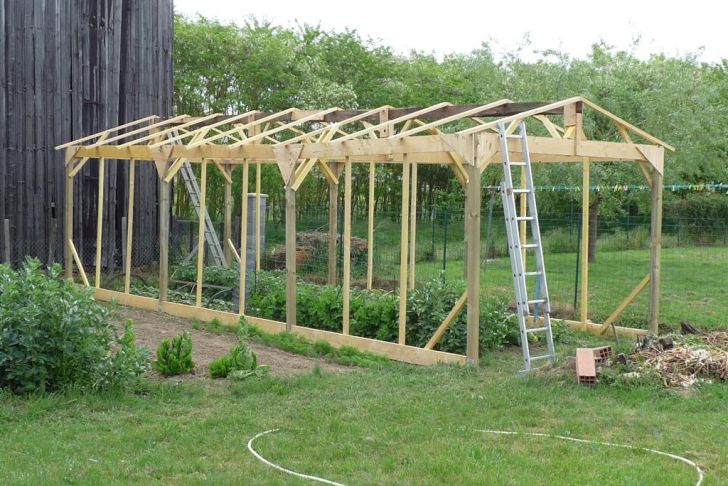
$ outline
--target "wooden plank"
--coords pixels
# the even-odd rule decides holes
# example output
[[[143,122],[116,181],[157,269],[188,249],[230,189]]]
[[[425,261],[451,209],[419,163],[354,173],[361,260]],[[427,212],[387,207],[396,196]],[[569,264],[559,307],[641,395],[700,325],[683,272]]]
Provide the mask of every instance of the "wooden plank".
[[[511,100],[506,99],[503,99],[484,105],[474,107],[460,112],[434,121],[429,123],[424,123],[417,127],[407,130],[403,130],[399,133],[391,137],[391,138],[395,139],[413,135],[420,132],[429,130],[454,121],[473,116],[479,116],[480,113],[486,112],[491,109],[511,102]]]
[[[442,322],[426,345],[425,344],[425,349],[433,349],[440,341],[449,327],[466,304],[468,292],[466,290],[458,300]]]
[[[286,283],[286,331],[291,332],[296,326],[296,315],[297,309],[296,305],[297,293],[296,254],[296,193],[292,187],[292,181],[287,182],[285,196],[286,200],[285,221],[285,228],[286,236],[285,240],[286,254],[286,270],[287,274]]]
[[[381,129],[386,126],[391,125],[405,121],[409,119],[421,117],[421,116],[444,107],[453,105],[450,103],[445,102],[421,109],[412,113],[406,114],[394,119],[389,120],[379,124],[364,128],[365,129],[344,136],[334,141],[334,143],[341,142],[358,138]]]
[[[368,207],[368,221],[367,244],[367,289],[371,291],[373,284],[374,256],[374,232],[375,210],[375,194],[376,172],[376,166],[374,162],[370,162],[369,169]]]
[[[132,257],[133,241],[135,186],[135,162],[133,159],[129,161],[128,190],[127,226],[126,233],[126,244],[125,249],[126,257],[124,260],[125,267],[124,274],[124,292],[128,294],[130,291],[131,267]]]
[[[416,247],[416,238],[417,184],[417,164],[413,163],[411,167],[411,194],[410,207],[409,250],[409,254],[408,283],[409,289],[414,289],[415,285]]]
[[[401,255],[400,259],[399,292],[398,340],[398,343],[402,345],[406,344],[406,321],[408,278],[407,266],[408,264],[408,234],[409,226],[408,222],[409,214],[409,196],[410,168],[409,155],[405,153],[403,158],[402,171],[401,232],[401,243],[400,247]]]
[[[467,187],[466,216],[467,223],[466,227],[468,242],[465,261],[469,269],[467,273],[467,336],[466,349],[467,363],[472,366],[478,366],[479,354],[480,308],[479,304],[480,292],[480,245],[481,187],[481,176],[479,168],[474,164],[467,165],[469,180]]]
[[[603,335],[608,331],[611,325],[636,298],[647,285],[650,281],[651,275],[647,274],[630,293],[609,316],[604,322],[600,334]]]
[[[582,230],[581,238],[580,275],[581,279],[580,284],[580,318],[582,325],[582,331],[586,331],[588,315],[588,294],[589,264],[588,259],[589,237],[589,217],[590,195],[590,162],[587,157],[583,161],[582,190]]]
[[[650,333],[656,336],[659,332],[660,289],[661,277],[661,250],[662,228],[663,192],[663,175],[657,170],[653,168],[652,173],[652,203],[651,216],[650,275],[650,284],[649,305],[648,328]]]
[[[474,127],[456,132],[463,135],[478,133],[492,127],[496,127],[498,123],[508,123],[516,119],[542,114],[546,114],[551,110],[564,107],[575,103],[581,101],[581,97],[574,97],[543,106],[541,106],[515,114]]]
[[[90,287],[89,281],[87,277],[81,261],[74,244],[72,240],[67,240],[67,245],[78,270],[85,287]]]
[[[100,158],[98,166],[98,185],[97,208],[96,246],[95,271],[95,288],[101,288],[101,266],[103,226],[105,177],[105,158]]]
[[[187,131],[181,130],[209,120],[220,114],[213,114],[205,117],[194,119],[180,125],[173,125],[170,127],[130,141],[118,145],[119,148],[129,147],[133,145],[138,145],[144,142],[149,142],[149,147],[157,147],[163,145],[172,144],[177,141],[187,137],[198,135],[198,131]],[[184,133],[167,138],[166,135],[175,131]]]
[[[352,193],[352,166],[350,158],[345,158],[344,211],[343,257],[343,274],[342,285],[343,313],[343,335],[349,335],[350,317],[351,269],[351,225]]]
[[[97,138],[105,134],[113,133],[125,128],[159,118],[157,115],[151,115],[114,127],[65,143],[54,147],[55,150],[60,150],[72,146],[77,145],[82,142]]]
[[[229,137],[233,134],[240,131],[243,128],[238,126],[231,130],[225,131],[217,131],[217,134],[209,137],[201,137],[196,140],[190,142],[188,146],[192,147],[200,145],[207,144],[225,137]],[[253,110],[218,121],[205,126],[203,131],[207,134],[210,129],[214,129],[222,125],[228,125],[244,118],[249,118],[253,115],[261,113],[261,111]],[[201,129],[197,129],[193,134],[201,133]]]
[[[240,253],[238,258],[239,268],[239,297],[238,308],[240,314],[244,314],[246,306],[246,291],[247,261],[247,245],[248,223],[248,217],[249,211],[248,207],[249,179],[249,165],[246,160],[243,166],[241,200]],[[226,240],[230,243],[230,239]]]
[[[205,237],[205,218],[207,214],[207,206],[206,202],[207,190],[207,161],[203,160],[201,167],[200,196],[198,228],[197,255],[196,278],[196,297],[195,304],[198,308],[202,306],[203,277],[204,271]]]
[[[232,256],[239,265],[240,265],[241,261],[241,259],[240,255],[235,247],[234,242],[233,244],[232,240],[227,240],[227,244],[230,249]]]

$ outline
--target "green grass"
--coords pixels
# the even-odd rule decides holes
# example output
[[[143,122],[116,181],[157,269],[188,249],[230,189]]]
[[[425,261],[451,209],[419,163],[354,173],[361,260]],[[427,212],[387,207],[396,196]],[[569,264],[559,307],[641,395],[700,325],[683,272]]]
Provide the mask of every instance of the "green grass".
[[[486,355],[482,369],[463,369],[451,366],[419,367],[396,364],[344,374],[315,373],[288,379],[270,377],[234,383],[223,382],[149,383],[131,394],[77,394],[24,398],[0,394],[0,469],[3,482],[15,484],[61,483],[88,484],[154,483],[193,484],[305,484],[257,462],[247,451],[245,445],[256,432],[279,427],[281,432],[261,438],[255,446],[265,457],[288,468],[350,484],[694,484],[695,472],[681,463],[647,453],[526,437],[502,437],[475,432],[484,428],[542,432],[648,447],[684,455],[696,461],[707,471],[706,485],[728,482],[728,388],[713,383],[685,396],[651,387],[631,388],[616,386],[582,387],[559,375],[514,377],[521,360],[516,350]],[[561,346],[560,353],[572,352]]]
[[[695,247],[691,248],[670,248],[662,250],[661,315],[660,322],[676,328],[681,320],[686,319],[700,326],[711,328],[728,328],[728,286],[725,279],[728,274],[728,248],[718,247]],[[617,252],[602,251],[598,253],[596,262],[590,265],[589,317],[596,322],[602,322],[649,271],[649,250],[625,250]],[[568,314],[573,312],[576,255],[567,253],[545,255],[550,297],[556,308]],[[506,258],[500,258],[486,263],[481,272],[481,288],[484,295],[495,293],[511,296],[513,291],[510,276],[510,261]],[[648,289],[624,312],[617,324],[645,328],[647,317]],[[418,276],[424,279],[437,274],[441,267],[441,262],[422,262],[417,265]],[[445,279],[462,279],[462,261],[448,262]]]

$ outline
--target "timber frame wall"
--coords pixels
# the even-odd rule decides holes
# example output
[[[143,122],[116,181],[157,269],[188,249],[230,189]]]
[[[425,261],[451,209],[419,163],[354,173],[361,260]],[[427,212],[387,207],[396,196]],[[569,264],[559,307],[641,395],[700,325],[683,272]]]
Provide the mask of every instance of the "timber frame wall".
[[[220,170],[226,181],[224,247],[240,264],[239,309],[245,309],[246,261],[246,242],[248,185],[251,164],[256,170],[256,194],[260,194],[260,164],[278,164],[286,194],[286,221],[287,317],[285,323],[246,316],[253,323],[270,332],[290,331],[310,338],[380,353],[398,360],[420,364],[447,362],[477,364],[479,357],[479,315],[480,271],[480,263],[481,175],[487,166],[501,162],[497,124],[503,122],[511,134],[521,121],[531,117],[543,125],[549,136],[528,136],[533,163],[567,162],[583,165],[583,205],[580,319],[566,323],[581,330],[602,334],[608,331],[644,336],[648,331],[614,326],[615,320],[643,289],[650,286],[648,332],[657,334],[659,317],[661,227],[664,149],[675,149],[584,98],[576,97],[560,101],[517,103],[505,99],[482,105],[454,105],[443,103],[423,108],[397,108],[386,106],[370,110],[299,110],[294,108],[271,114],[254,111],[232,116],[216,114],[203,117],[178,116],[167,119],[146,118],[58,146],[65,151],[66,174],[65,276],[74,279],[74,262],[84,286],[94,286],[97,298],[181,316],[236,322],[240,315],[202,308],[202,279],[204,259],[204,224],[199,225],[195,306],[168,302],[168,264],[170,184],[185,161],[201,165],[201,219],[205,212],[207,170]],[[73,177],[93,158],[102,166],[106,158],[129,161],[129,192],[133,193],[134,167],[153,163],[159,178],[160,299],[135,296],[129,293],[131,259],[126,257],[124,293],[100,288],[103,228],[103,203],[98,206],[96,274],[90,282],[74,245],[73,222]],[[369,164],[370,201],[374,182],[374,164],[397,164],[403,167],[402,188],[399,337],[397,344],[349,335],[351,207],[352,164]],[[590,164],[602,162],[635,162],[652,188],[651,270],[602,325],[588,321],[588,220]],[[414,246],[416,196],[409,188],[415,183],[419,164],[448,164],[465,189],[466,271],[467,289],[424,348],[406,345],[406,295],[415,283]],[[337,193],[342,174],[344,183],[343,274],[343,319],[341,333],[312,329],[296,321],[296,193],[304,179],[316,167],[328,181],[330,190],[330,233],[336,235]],[[467,351],[465,356],[434,350],[453,319],[465,306],[467,314]],[[583,130],[583,109],[589,109],[610,120],[622,138],[620,142],[589,140]],[[241,227],[240,241],[231,235],[231,172],[238,167],[243,171]],[[336,282],[336,238],[329,237],[329,283]],[[373,207],[369,205],[369,247],[367,281],[372,282]],[[128,212],[127,249],[132,252],[134,198],[129,198]],[[512,157],[519,157],[520,144],[509,142]],[[639,137],[646,143],[636,143],[631,137]]]

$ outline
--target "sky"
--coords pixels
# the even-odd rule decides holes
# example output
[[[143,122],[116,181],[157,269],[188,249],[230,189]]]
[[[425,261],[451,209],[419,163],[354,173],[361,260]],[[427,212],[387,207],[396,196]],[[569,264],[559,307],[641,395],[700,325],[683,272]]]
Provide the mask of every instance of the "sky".
[[[433,53],[439,57],[452,53],[468,53],[487,41],[499,56],[517,49],[529,38],[531,44],[521,50],[520,57],[527,60],[537,57],[534,51],[556,49],[580,58],[587,56],[593,43],[602,41],[619,49],[632,50],[640,59],[656,53],[680,56],[699,52],[698,59],[705,62],[717,62],[728,57],[728,7],[718,0],[662,1],[630,0],[588,1],[539,1],[525,0],[504,2],[451,0],[445,1],[368,0],[355,2],[320,0],[275,0],[261,1],[239,0],[175,0],[175,11],[189,15],[199,13],[209,18],[242,24],[251,16],[279,25],[313,24],[329,30],[355,29],[363,37],[391,47],[400,54],[414,50]],[[640,39],[639,47],[633,50],[634,39]]]

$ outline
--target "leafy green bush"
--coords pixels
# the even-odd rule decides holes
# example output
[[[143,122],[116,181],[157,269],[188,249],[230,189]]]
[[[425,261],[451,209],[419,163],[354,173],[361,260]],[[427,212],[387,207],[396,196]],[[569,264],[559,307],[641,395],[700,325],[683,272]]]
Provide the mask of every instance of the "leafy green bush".
[[[241,317],[238,332],[238,344],[231,349],[228,355],[223,356],[213,361],[209,366],[210,374],[212,378],[222,378],[229,377],[240,380],[252,376],[263,376],[268,370],[268,366],[258,366],[256,354],[250,348],[247,341],[249,332],[247,323],[243,317]]]
[[[61,268],[56,264],[45,272],[37,259],[28,259],[19,270],[15,271],[5,265],[0,265],[0,387],[21,393],[58,391],[70,386],[96,388],[125,385],[145,372],[148,354],[134,345],[133,329],[129,324],[119,343],[119,350],[113,354],[111,350],[115,339],[113,326],[109,323],[107,310],[95,301],[89,291],[61,278]]]
[[[157,349],[157,359],[153,364],[154,368],[164,376],[172,376],[190,373],[194,367],[194,363],[192,359],[192,342],[191,337],[188,331],[184,331],[183,334],[173,337],[171,341],[165,338],[159,345]]]

